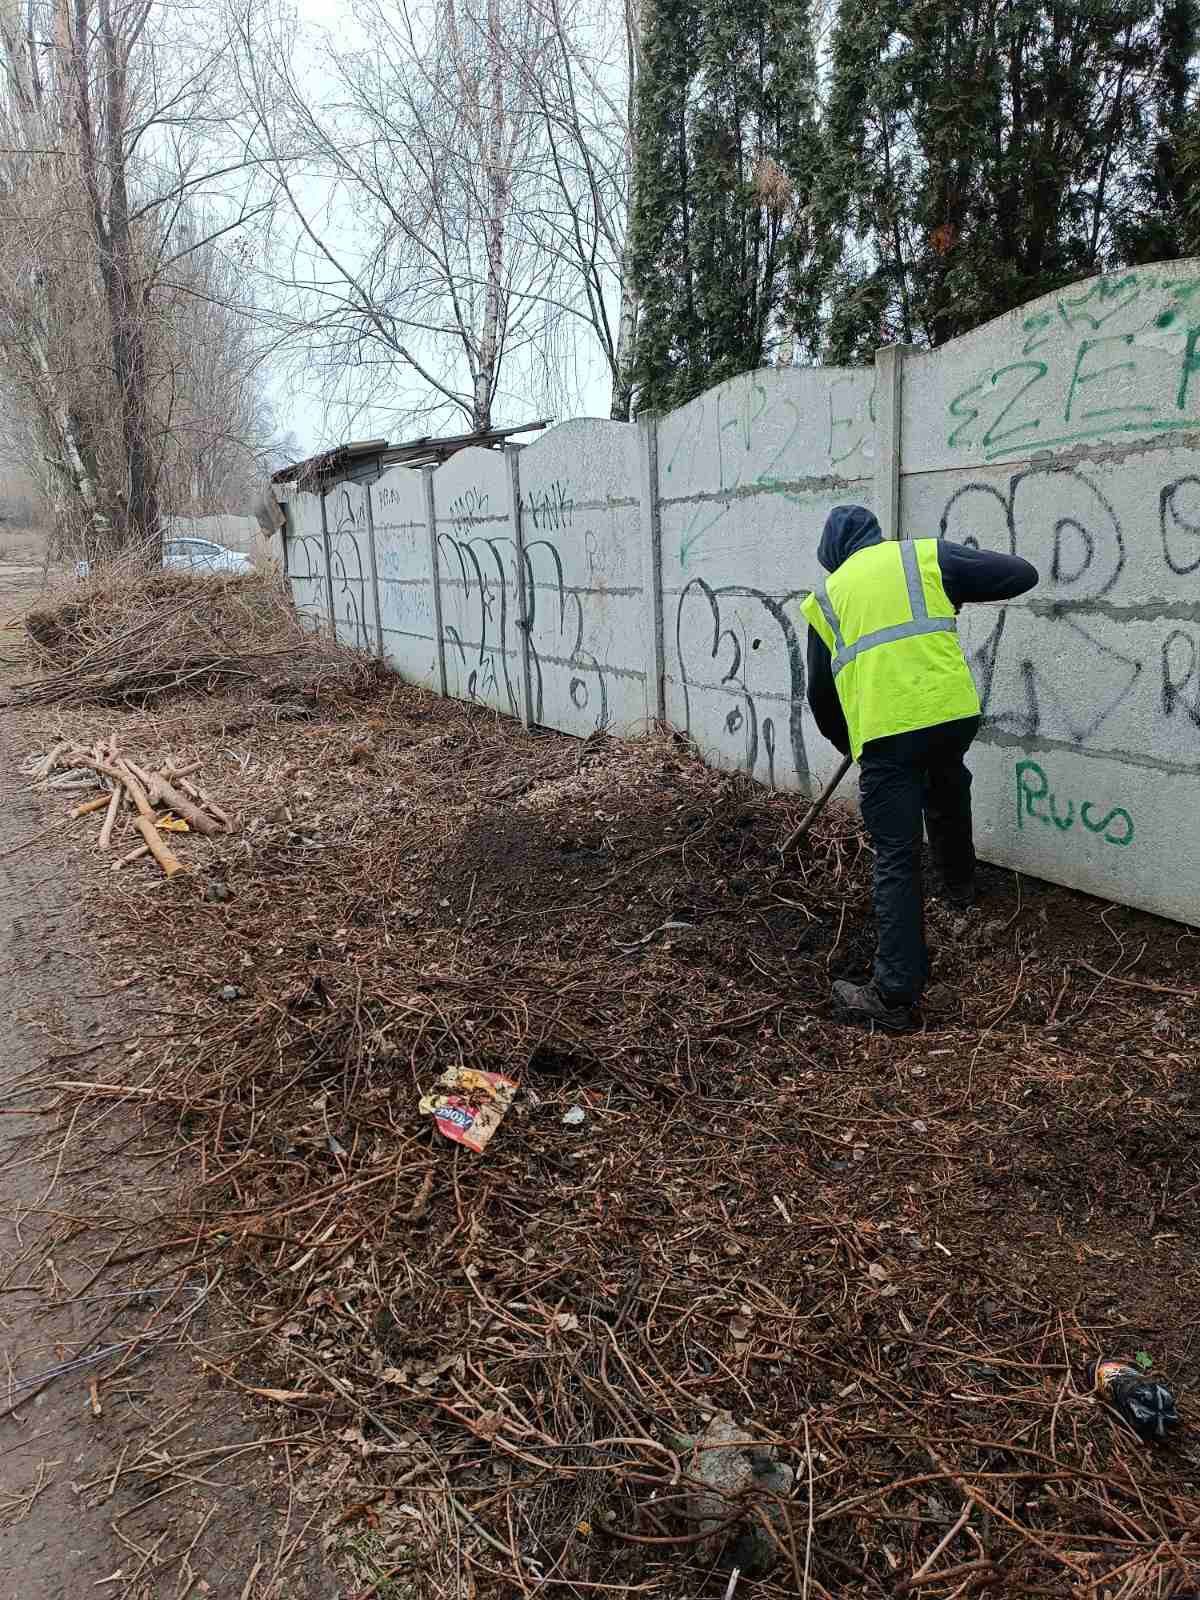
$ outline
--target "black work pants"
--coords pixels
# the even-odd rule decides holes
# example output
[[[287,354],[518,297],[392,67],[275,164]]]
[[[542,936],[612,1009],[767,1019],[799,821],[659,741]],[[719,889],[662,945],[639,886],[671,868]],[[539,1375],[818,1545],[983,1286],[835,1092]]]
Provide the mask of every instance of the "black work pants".
[[[928,977],[928,955],[924,937],[924,911],[921,866],[923,821],[928,833],[934,861],[947,885],[964,885],[973,879],[975,865],[970,804],[971,775],[962,759],[980,727],[980,718],[972,717],[871,741],[864,745],[860,758],[861,813],[875,849],[874,897],[878,934],[874,981],[881,992],[895,1003],[917,1004]]]

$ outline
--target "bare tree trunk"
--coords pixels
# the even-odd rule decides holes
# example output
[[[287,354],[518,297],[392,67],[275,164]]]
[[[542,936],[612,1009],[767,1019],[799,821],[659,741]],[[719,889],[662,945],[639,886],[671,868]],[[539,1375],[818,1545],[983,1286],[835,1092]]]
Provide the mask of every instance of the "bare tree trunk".
[[[108,179],[107,221],[95,210],[100,268],[109,310],[113,370],[117,385],[123,443],[127,467],[126,538],[149,543],[159,531],[159,511],[151,458],[145,339],[145,310],[139,276],[136,272],[131,229],[125,140],[128,126],[127,69],[130,38],[118,36],[113,26],[110,0],[99,0],[99,25],[104,91],[105,161]],[[97,152],[94,137],[85,141],[85,180],[90,191],[99,196],[99,174],[95,168]],[[134,39],[142,29],[149,11],[149,0],[130,28]],[[88,0],[76,0],[77,12]]]
[[[47,351],[49,316],[43,271],[35,268],[31,274],[34,303],[38,313],[38,326],[30,330],[29,347],[42,382],[42,406],[45,422],[53,428],[54,438],[48,442],[57,446],[55,465],[60,476],[69,482],[88,519],[92,520],[98,531],[107,531],[107,520],[101,515],[98,488],[98,474],[94,453],[84,435],[83,427],[67,401],[60,394]],[[56,509],[59,525],[78,520],[60,504]]]
[[[632,254],[629,241],[628,206],[633,190],[633,175],[636,151],[636,99],[641,57],[642,22],[641,0],[625,0],[625,19],[627,72],[627,93],[624,150],[624,169],[626,204],[624,238],[621,251],[620,304],[615,352],[615,368],[610,415],[615,420],[630,421],[633,404],[633,379],[640,300],[633,283]]]
[[[612,387],[610,415],[613,420],[629,421],[632,409],[634,384],[633,378],[640,300],[633,286],[630,253],[627,245],[623,255],[619,314],[615,354],[616,369]]]
[[[505,158],[504,65],[499,0],[488,0],[487,57],[491,106],[488,149],[486,158],[488,203],[486,251],[487,269],[484,315],[474,389],[473,425],[479,432],[490,428],[498,364],[503,339],[502,318],[504,301],[503,251],[510,190],[510,177]]]
[[[156,544],[166,471],[199,435],[218,440],[228,463],[245,420],[255,421],[246,391],[249,351],[233,325],[246,295],[189,298],[184,281],[202,266],[216,239],[239,228],[260,206],[209,217],[190,209],[202,186],[252,168],[249,160],[197,165],[197,143],[228,103],[228,45],[220,38],[204,54],[199,17],[155,0],[0,0],[0,389],[20,417],[27,453],[45,487],[60,529],[85,540],[89,556],[130,542]],[[189,338],[185,326],[198,330],[201,305],[208,319],[201,337]]]

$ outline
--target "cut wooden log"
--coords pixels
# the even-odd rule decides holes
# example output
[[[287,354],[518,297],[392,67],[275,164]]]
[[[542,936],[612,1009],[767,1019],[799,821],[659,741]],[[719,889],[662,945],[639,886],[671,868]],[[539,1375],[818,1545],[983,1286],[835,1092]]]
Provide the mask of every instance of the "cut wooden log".
[[[138,810],[137,826],[147,846],[168,877],[182,870],[182,864],[167,846],[156,829],[152,807],[141,785],[123,761],[114,771],[114,775],[120,777]]]
[[[61,756],[72,749],[70,742],[59,742],[51,749],[43,759],[33,770],[32,775],[35,781],[45,780],[54,768]]]
[[[152,772],[125,758],[124,763],[145,787],[151,805],[165,805],[185,820],[193,831],[209,836],[215,835],[222,830],[220,826],[183,796],[163,772]]]
[[[150,854],[149,847],[144,843],[135,847],[120,857],[113,863],[112,870],[116,871],[129,864]]]
[[[150,853],[155,857],[165,874],[169,877],[184,869],[182,864],[167,846],[158,832],[152,818],[140,813],[136,824],[144,839]]]
[[[128,757],[121,757],[120,764],[128,769],[137,779],[142,786],[152,807],[159,803],[159,799],[156,789],[157,776]]]
[[[158,800],[184,819],[194,831],[210,836],[222,831],[221,825],[188,799],[163,776],[156,774],[154,788]]]

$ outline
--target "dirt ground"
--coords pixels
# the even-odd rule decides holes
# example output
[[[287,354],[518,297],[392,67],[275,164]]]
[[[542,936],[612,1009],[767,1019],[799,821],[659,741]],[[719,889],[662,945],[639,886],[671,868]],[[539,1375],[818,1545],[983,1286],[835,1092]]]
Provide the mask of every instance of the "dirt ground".
[[[144,862],[114,875],[88,822],[11,856],[22,980],[71,996],[31,1061],[76,1198],[42,1202],[37,1300],[51,1260],[77,1294],[97,1263],[176,1290],[159,1322],[182,1317],[126,1376],[104,1364],[102,1419],[89,1416],[86,1381],[61,1382],[66,1490],[81,1450],[139,1382],[171,1397],[175,1361],[208,1360],[205,1404],[268,1440],[258,1518],[228,1561],[234,1584],[308,1516],[330,1563],[325,1593],[370,1600],[597,1592],[682,1598],[757,1596],[1193,1600],[1200,1591],[1199,1256],[1200,1003],[1194,931],[1010,874],[985,869],[981,909],[964,917],[930,906],[937,999],[919,1033],[896,1040],[833,1024],[829,981],[868,970],[870,849],[851,815],[830,813],[800,856],[776,854],[802,805],[705,768],[681,739],[572,741],[297,650],[230,687],[158,696],[150,707],[65,703],[5,720],[9,772],[59,739],[113,738],[140,763],[183,758],[237,819],[229,836],[174,840],[189,870],[170,881]],[[419,1104],[449,1066],[505,1073],[519,1085],[513,1107],[482,1157],[442,1139]],[[1184,1424],[1164,1443],[1145,1445],[1095,1395],[1089,1369],[1102,1356],[1136,1360],[1177,1394]],[[25,793],[9,787],[13,845],[68,802]],[[706,1467],[725,1415],[747,1462],[717,1494]],[[41,877],[55,884],[53,955],[26,941]],[[309,1577],[288,1548],[262,1592],[303,1595]],[[158,1483],[144,1460],[136,1489],[120,1477],[97,1525]],[[16,1342],[39,1334],[23,1298],[4,1296]],[[107,993],[103,1043],[83,1033],[89,993]],[[146,1510],[174,1522],[194,1483]],[[97,1578],[128,1557],[95,1548]],[[187,1314],[186,1287],[207,1286],[205,1306]],[[112,1140],[126,1166],[95,1157]]]
[[[37,724],[0,713],[0,963],[6,990],[0,1032],[0,1316],[5,1363],[0,1408],[0,1595],[5,1600],[71,1600],[92,1593],[137,1600],[201,1596],[233,1600],[336,1596],[313,1551],[309,1511],[288,1497],[291,1444],[267,1444],[231,1390],[213,1387],[201,1358],[220,1363],[230,1350],[229,1322],[217,1295],[194,1292],[206,1280],[180,1263],[164,1274],[142,1255],[130,1261],[101,1221],[119,1195],[151,1237],[162,1200],[190,1179],[187,1153],[145,1148],[138,1121],[125,1107],[112,1107],[76,1139],[46,1079],[69,1079],[98,1057],[132,1058],[163,1025],[151,976],[130,960],[131,978],[113,978],[96,955],[97,920],[70,862],[55,845],[63,810],[62,798],[33,794],[21,769]],[[5,617],[28,601],[41,571],[0,566],[0,601]],[[13,633],[0,633],[0,653],[13,652]],[[16,659],[10,655],[0,674],[11,679]],[[104,1348],[112,1352],[103,1362],[85,1359]]]

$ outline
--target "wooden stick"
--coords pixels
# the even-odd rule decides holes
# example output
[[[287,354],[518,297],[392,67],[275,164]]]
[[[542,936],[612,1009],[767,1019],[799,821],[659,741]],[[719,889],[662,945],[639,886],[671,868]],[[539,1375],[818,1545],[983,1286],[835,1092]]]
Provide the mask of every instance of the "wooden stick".
[[[99,849],[106,851],[110,848],[113,830],[119,810],[124,787],[119,785],[114,787],[109,799],[108,808],[99,838]]]
[[[154,778],[154,791],[158,799],[187,821],[190,827],[196,832],[210,836],[222,831],[221,826],[184,796],[165,778],[157,773]]]
[[[123,762],[146,787],[151,805],[164,804],[188,822],[193,831],[209,836],[214,835],[222,830],[211,818],[197,808],[174,787],[164,772],[149,772],[126,758]],[[192,785],[183,785],[191,790]]]
[[[93,754],[81,751],[78,754],[78,765],[88,767],[103,774],[119,785],[125,785],[133,799],[133,789],[138,787],[136,779],[132,779],[119,759],[111,761],[96,758]],[[145,803],[144,792],[142,798]]]
[[[148,845],[144,843],[135,847],[120,857],[113,865],[111,870],[117,871],[127,864],[146,856],[150,853]]]
[[[157,776],[127,757],[122,757],[119,761],[135,776],[146,792],[148,800],[152,807],[160,803],[160,798],[157,791]]]
[[[69,812],[69,818],[73,820],[107,807],[111,807],[115,794],[107,793],[75,807]]]
[[[166,845],[156,828],[152,809],[144,791],[123,761],[116,771],[130,794],[138,810],[137,826],[149,850],[169,878],[182,869],[182,864]]]
[[[113,770],[112,775],[117,777],[126,787],[138,811],[140,818],[150,821],[153,825],[154,817],[153,810],[142,786],[124,761],[120,761]]]
[[[35,780],[43,780],[47,778],[57,763],[60,756],[72,748],[70,742],[63,741],[55,745],[41,762],[34,769],[32,774]]]
[[[230,816],[201,789],[186,780],[181,780],[180,787],[206,808],[222,825],[225,832],[232,832],[234,824]]]

